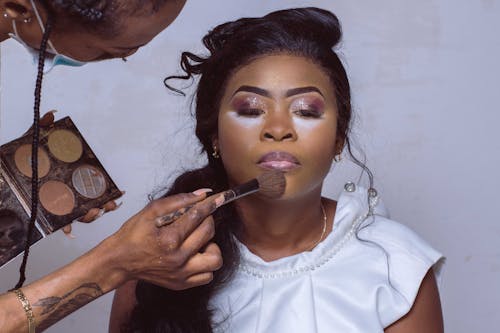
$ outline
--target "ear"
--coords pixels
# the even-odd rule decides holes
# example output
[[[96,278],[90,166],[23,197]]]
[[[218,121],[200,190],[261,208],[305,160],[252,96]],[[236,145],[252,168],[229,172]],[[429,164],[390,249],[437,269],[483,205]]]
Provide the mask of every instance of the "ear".
[[[0,10],[10,18],[17,21],[28,21],[33,19],[35,15],[31,0],[0,0]],[[41,12],[45,12],[44,7],[43,9],[41,5],[36,8]]]

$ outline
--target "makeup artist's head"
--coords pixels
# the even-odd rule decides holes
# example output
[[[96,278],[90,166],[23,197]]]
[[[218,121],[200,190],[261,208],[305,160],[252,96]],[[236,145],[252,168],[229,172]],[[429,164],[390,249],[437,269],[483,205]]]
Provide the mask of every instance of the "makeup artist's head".
[[[261,18],[243,19],[218,26],[203,38],[203,42],[210,52],[208,56],[198,57],[190,53],[183,53],[182,65],[188,76],[200,75],[196,98],[196,133],[206,152],[211,165],[220,168],[222,163],[227,173],[229,183],[241,183],[262,173],[262,167],[270,166],[287,169],[287,192],[284,197],[306,191],[319,190],[335,156],[341,153],[344,145],[350,146],[348,134],[351,116],[350,89],[345,69],[333,49],[341,38],[341,29],[337,18],[330,12],[315,8],[301,8],[274,12]],[[274,159],[288,159],[281,165],[264,162]],[[212,155],[215,146],[222,159],[214,159]],[[278,151],[277,155],[265,156]]]
[[[334,14],[324,10],[311,8],[276,11],[261,18],[246,18],[220,25],[207,34],[202,40],[210,53],[202,56],[187,52],[182,53],[181,66],[185,72],[185,76],[171,76],[164,81],[174,91],[172,79],[190,79],[199,75],[196,97],[196,134],[208,159],[208,166],[185,173],[177,178],[167,195],[182,192],[188,192],[200,187],[210,187],[216,192],[226,189],[228,185],[245,181],[258,175],[264,166],[292,168],[287,177],[287,191],[283,199],[306,194],[319,189],[335,155],[339,154],[345,146],[350,153],[349,130],[351,116],[350,87],[344,67],[333,49],[341,38],[340,23]],[[220,247],[224,260],[223,267],[214,273],[214,281],[208,285],[184,291],[170,291],[140,281],[136,292],[138,303],[131,320],[131,326],[141,331],[186,332],[211,332],[209,301],[212,294],[231,275],[238,263],[239,256],[233,233],[238,234],[239,216],[234,206],[228,204],[213,212],[216,228],[214,240]],[[286,154],[285,163],[266,164],[268,152],[279,152],[274,157],[282,158],[287,151],[302,165],[295,169],[293,158]],[[213,156],[214,145],[221,157]]]
[[[36,16],[37,11],[45,24],[48,14],[52,14],[54,25],[50,36],[50,40],[58,52],[79,61],[93,61],[128,56],[136,52],[138,48],[146,44],[171,23],[177,16],[187,0],[0,0],[0,9],[3,14],[2,21],[14,21],[17,28],[18,35],[25,43],[34,48],[38,48],[42,38],[42,32]]]

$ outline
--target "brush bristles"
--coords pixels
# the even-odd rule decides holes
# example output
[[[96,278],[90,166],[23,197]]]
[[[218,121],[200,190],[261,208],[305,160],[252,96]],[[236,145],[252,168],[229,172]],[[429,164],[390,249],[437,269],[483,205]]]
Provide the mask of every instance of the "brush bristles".
[[[259,184],[259,192],[265,196],[269,198],[278,198],[282,196],[285,191],[286,185],[286,180],[283,172],[276,170],[271,170],[263,173],[256,178]]]

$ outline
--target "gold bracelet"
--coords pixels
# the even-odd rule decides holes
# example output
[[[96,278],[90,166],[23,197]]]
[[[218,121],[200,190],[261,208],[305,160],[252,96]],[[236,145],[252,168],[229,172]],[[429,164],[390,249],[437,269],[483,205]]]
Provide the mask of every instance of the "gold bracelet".
[[[35,333],[35,326],[36,328],[35,320],[33,312],[31,305],[29,301],[24,294],[21,289],[16,289],[12,291],[17,297],[21,303],[24,310],[27,318],[28,320],[28,332],[31,333]]]

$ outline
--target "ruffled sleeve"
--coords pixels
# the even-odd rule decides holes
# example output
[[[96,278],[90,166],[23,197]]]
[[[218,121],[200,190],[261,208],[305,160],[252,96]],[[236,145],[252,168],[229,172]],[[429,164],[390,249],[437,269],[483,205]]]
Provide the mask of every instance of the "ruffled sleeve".
[[[423,279],[428,271],[432,268],[439,286],[442,266],[444,262],[444,257],[413,231],[402,224],[383,218],[378,218],[360,232],[360,237],[375,245],[385,252],[387,259],[388,280],[386,285],[377,292],[377,310],[380,322],[384,328],[390,325],[408,313],[414,302]]]

